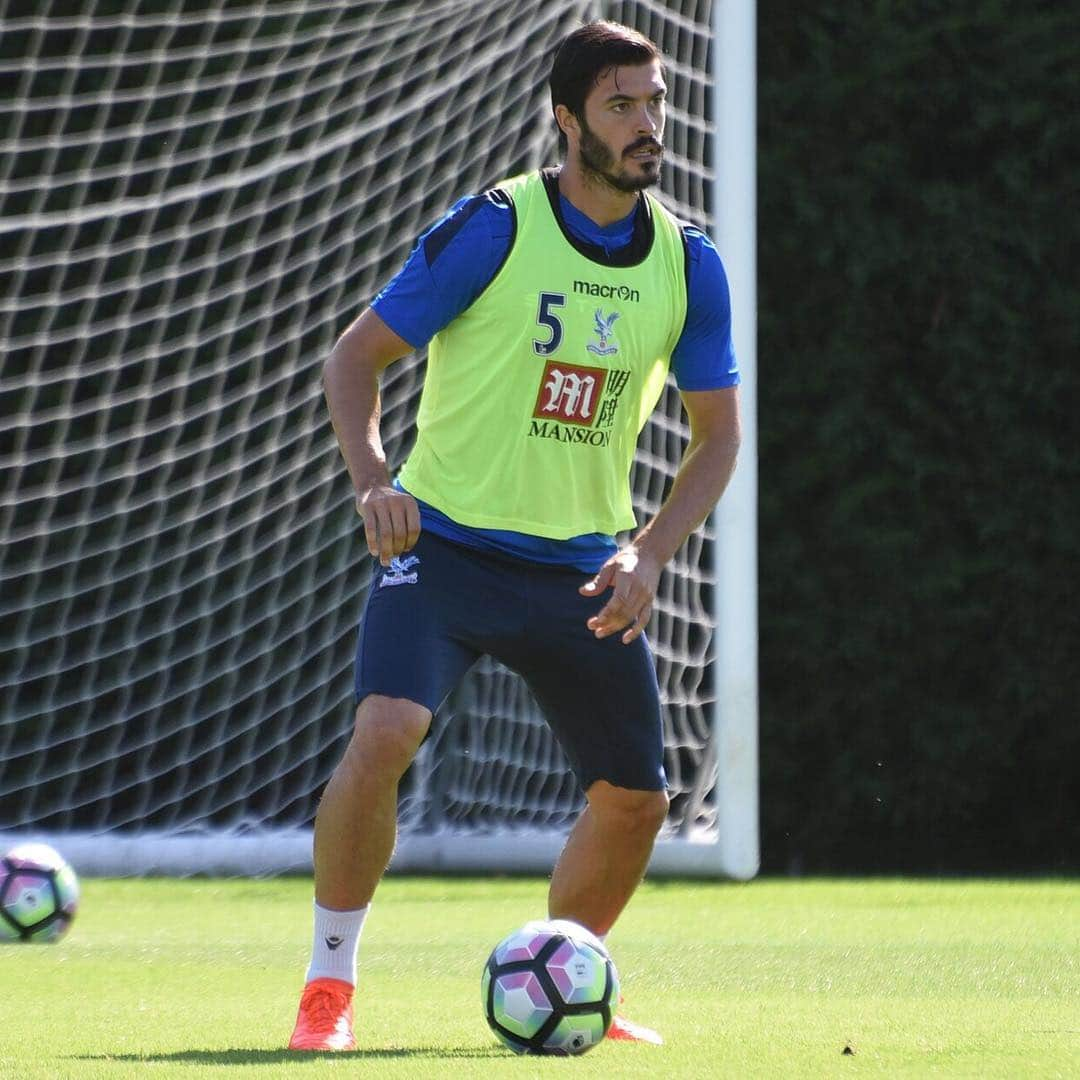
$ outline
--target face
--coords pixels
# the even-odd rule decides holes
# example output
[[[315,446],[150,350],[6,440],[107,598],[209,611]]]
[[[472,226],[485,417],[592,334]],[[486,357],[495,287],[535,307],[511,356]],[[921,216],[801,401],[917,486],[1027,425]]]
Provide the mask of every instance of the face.
[[[586,98],[583,117],[578,118],[578,153],[583,170],[597,180],[621,192],[634,192],[659,183],[665,113],[666,87],[658,60],[646,65],[620,66],[605,71]]]

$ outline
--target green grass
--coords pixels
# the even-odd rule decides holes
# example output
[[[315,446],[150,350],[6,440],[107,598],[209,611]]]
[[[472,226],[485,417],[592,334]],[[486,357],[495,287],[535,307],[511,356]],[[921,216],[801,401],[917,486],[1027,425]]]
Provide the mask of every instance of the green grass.
[[[281,1049],[289,1035],[310,944],[309,880],[86,880],[80,914],[68,939],[55,946],[0,946],[0,1078],[15,1078],[228,1077],[245,1080],[279,1077],[592,1077],[1080,1077],[1080,883],[1065,881],[764,880],[746,884],[646,883],[609,941],[627,993],[626,1015],[661,1029],[667,1041],[663,1048],[606,1043],[578,1060],[518,1058],[498,1046],[484,1024],[479,1005],[479,969],[493,943],[507,931],[543,912],[546,883],[538,879],[388,878],[363,935],[356,1054],[292,1056]]]

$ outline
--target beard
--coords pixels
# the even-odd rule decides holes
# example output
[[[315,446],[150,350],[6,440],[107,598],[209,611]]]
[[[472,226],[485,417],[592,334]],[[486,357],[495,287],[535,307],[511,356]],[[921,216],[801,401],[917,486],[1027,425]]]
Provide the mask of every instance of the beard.
[[[591,130],[582,117],[579,157],[585,175],[622,193],[634,193],[658,184],[660,179],[660,158],[641,163],[641,173],[636,175],[621,167],[615,168],[616,162],[615,154],[609,146]],[[624,150],[623,157],[638,150],[649,147],[661,149],[659,141],[647,137],[638,140]]]

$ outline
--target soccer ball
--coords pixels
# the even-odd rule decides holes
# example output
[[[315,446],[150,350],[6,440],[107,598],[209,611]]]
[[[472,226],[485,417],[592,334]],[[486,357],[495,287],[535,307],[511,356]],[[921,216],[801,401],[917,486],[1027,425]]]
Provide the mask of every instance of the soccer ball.
[[[79,884],[75,872],[59,853],[45,844],[28,843],[12,848],[0,862],[0,942],[24,941],[53,942],[59,940],[67,931],[75,914],[79,897]]]
[[[584,927],[567,920],[535,920],[511,934],[497,945],[488,959],[482,977],[482,1001],[487,1022],[500,1041],[517,1053],[567,1055],[583,1053],[602,1041],[610,1025],[619,996],[618,973],[603,943]]]

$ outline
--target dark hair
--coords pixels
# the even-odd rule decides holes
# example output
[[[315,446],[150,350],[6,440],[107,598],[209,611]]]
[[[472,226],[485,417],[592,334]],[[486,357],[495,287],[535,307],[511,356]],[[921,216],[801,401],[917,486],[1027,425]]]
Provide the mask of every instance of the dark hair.
[[[556,51],[549,81],[553,114],[557,105],[563,104],[579,119],[583,117],[585,100],[593,86],[612,67],[623,65],[643,65],[662,58],[658,47],[640,32],[621,24],[607,21],[594,21],[581,26],[566,37]],[[566,138],[560,127],[560,148],[566,150]]]

